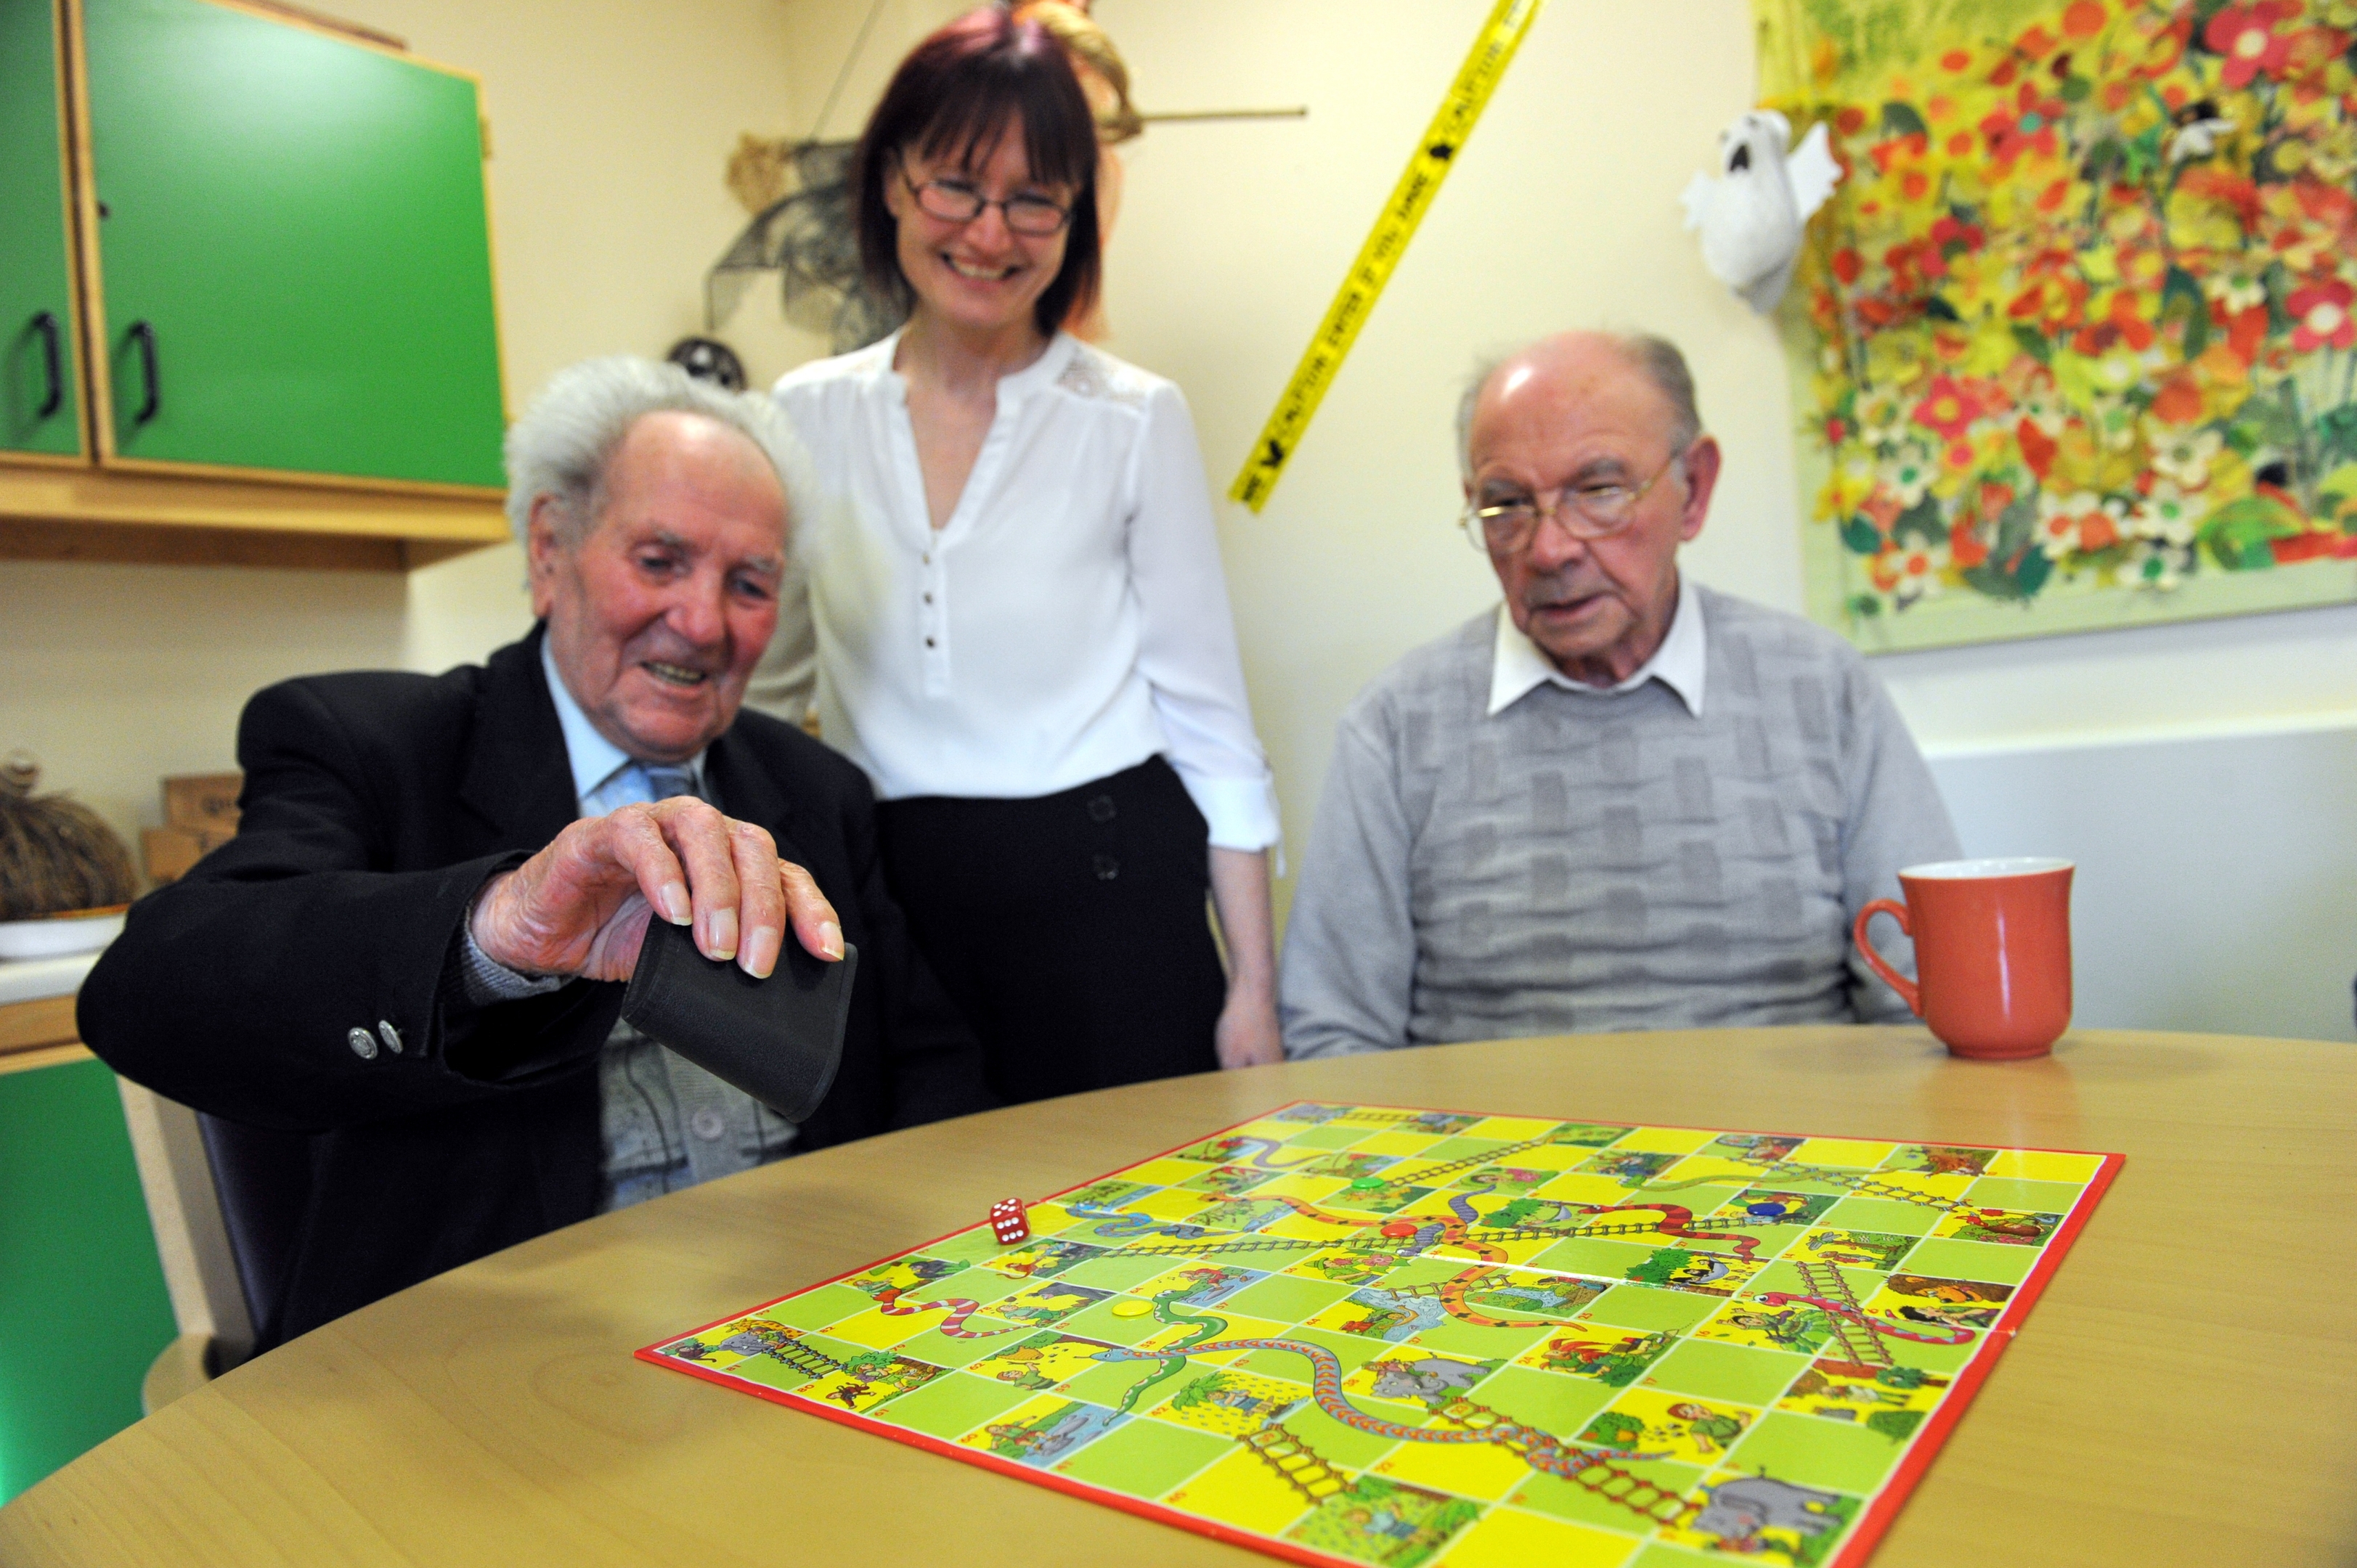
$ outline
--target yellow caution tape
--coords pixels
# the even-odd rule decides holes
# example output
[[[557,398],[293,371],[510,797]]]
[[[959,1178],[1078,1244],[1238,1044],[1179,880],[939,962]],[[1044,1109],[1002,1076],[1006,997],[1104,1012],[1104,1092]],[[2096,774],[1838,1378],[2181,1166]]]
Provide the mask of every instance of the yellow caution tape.
[[[1259,513],[1445,178],[1544,0],[1498,0],[1320,324],[1228,494]]]

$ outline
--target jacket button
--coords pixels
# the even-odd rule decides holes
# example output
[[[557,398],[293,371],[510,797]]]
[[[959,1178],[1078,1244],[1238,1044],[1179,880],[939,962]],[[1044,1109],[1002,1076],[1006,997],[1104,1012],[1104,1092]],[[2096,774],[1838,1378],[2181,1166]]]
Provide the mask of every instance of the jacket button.
[[[387,1049],[396,1056],[402,1055],[404,1049],[399,1031],[389,1021],[380,1020],[377,1028],[378,1035]]]
[[[1093,855],[1092,867],[1096,878],[1101,881],[1110,881],[1115,879],[1119,873],[1119,864],[1115,857],[1103,853]]]
[[[366,1029],[356,1027],[349,1031],[347,1040],[353,1053],[363,1060],[373,1059],[378,1053],[378,1043],[376,1037]]]
[[[1088,814],[1092,822],[1099,823],[1110,822],[1116,814],[1116,805],[1110,794],[1102,794],[1091,799],[1087,804]]]

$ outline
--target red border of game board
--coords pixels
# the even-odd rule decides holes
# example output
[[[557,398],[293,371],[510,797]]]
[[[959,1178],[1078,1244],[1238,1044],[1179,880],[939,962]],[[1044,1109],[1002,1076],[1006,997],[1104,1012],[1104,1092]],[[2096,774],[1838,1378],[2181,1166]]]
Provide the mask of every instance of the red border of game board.
[[[1313,1568],[1362,1568],[1348,1560],[1010,1461],[988,1453],[660,1354],[660,1348],[857,1274],[882,1260],[874,1260],[754,1306],[735,1311],[635,1351],[634,1359],[903,1444],[1176,1528]],[[2076,1155],[2103,1161],[2030,1272],[1958,1376],[1930,1423],[1916,1435],[1904,1460],[1884,1481],[1840,1552],[1824,1568],[1860,1568],[1878,1545],[1984,1383],[2125,1163],[2124,1154],[2023,1147],[2010,1152]],[[1299,1106],[1342,1103],[1320,1100],[1295,1100],[1132,1162],[1126,1170]],[[1762,1133],[1757,1130],[1676,1124],[1676,1130],[1869,1143],[1910,1141],[1825,1133]],[[1454,1111],[1353,1101],[1349,1108],[1425,1112],[1496,1119],[1568,1121],[1504,1112]],[[976,1229],[964,1226],[887,1256],[900,1257]],[[1115,1175],[1112,1171],[1077,1182],[1039,1200],[1045,1202]],[[1617,1122],[1609,1119],[1591,1124],[1671,1127],[1670,1123]],[[2005,1149],[2004,1145],[1959,1144],[1943,1146]]]

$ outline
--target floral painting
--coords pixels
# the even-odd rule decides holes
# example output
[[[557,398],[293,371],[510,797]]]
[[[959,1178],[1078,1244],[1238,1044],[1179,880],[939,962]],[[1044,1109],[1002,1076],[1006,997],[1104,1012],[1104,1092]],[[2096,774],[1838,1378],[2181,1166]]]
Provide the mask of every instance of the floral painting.
[[[1799,399],[1812,613],[1868,648],[1924,646],[2357,599],[2357,0],[1758,0],[1764,97],[1802,130],[1824,121],[1846,177],[1814,222],[1783,314]]]

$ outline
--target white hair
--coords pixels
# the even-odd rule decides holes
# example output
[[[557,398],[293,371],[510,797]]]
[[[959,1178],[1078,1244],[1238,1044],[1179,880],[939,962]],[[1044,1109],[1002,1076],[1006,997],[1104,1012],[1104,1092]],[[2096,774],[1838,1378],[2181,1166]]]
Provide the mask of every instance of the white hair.
[[[608,469],[623,439],[640,418],[662,411],[703,415],[744,435],[760,450],[780,480],[788,505],[790,541],[802,525],[817,518],[820,494],[810,457],[780,410],[767,396],[730,392],[690,376],[679,366],[630,356],[614,356],[580,362],[557,373],[506,434],[504,456],[509,480],[506,511],[516,538],[525,543],[533,504],[544,495],[556,500],[561,513],[558,535],[567,545],[577,543],[603,512]]]
[[[1665,337],[1639,332],[1609,332],[1601,334],[1617,347],[1631,365],[1648,378],[1671,406],[1671,451],[1684,453],[1703,433],[1691,371],[1680,349]],[[1498,371],[1546,339],[1528,341],[1507,352],[1481,359],[1463,389],[1457,410],[1456,432],[1461,478],[1471,479],[1470,433],[1480,396]]]

